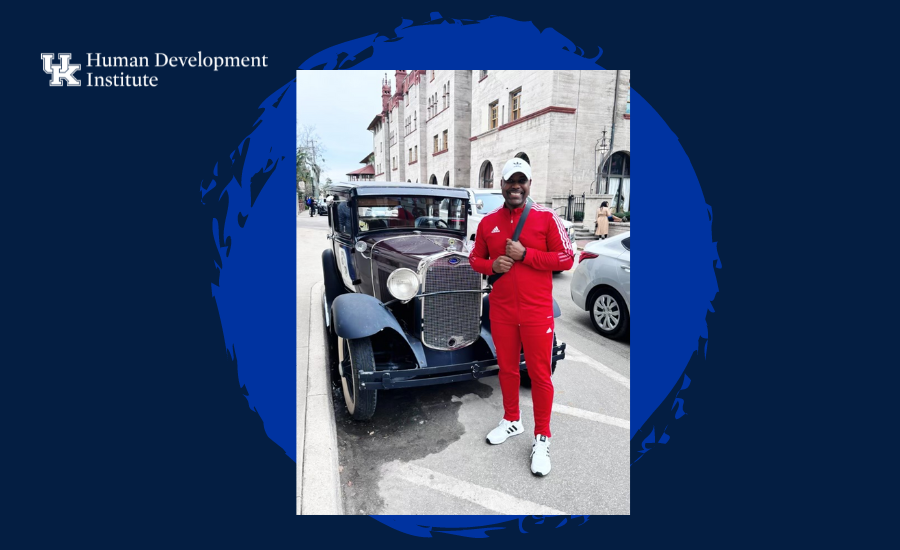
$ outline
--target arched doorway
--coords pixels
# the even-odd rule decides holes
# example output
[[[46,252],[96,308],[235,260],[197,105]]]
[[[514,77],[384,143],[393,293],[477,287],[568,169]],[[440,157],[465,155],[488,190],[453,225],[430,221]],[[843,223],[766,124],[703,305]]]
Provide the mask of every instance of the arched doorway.
[[[630,205],[630,153],[626,151],[619,151],[612,154],[601,168],[598,179],[598,186],[597,193],[602,194],[612,194],[616,203],[609,205],[621,211],[629,211]]]
[[[437,185],[437,180],[435,175],[433,174],[432,174],[429,181],[429,184],[433,185]]]
[[[485,161],[482,165],[479,174],[479,187],[484,188],[493,188],[493,169],[490,161]]]
[[[515,158],[519,158],[523,160],[531,166],[530,160],[528,156],[524,152],[520,152],[515,155]]]
[[[450,185],[449,176],[449,170],[445,175],[443,179],[443,186],[448,186]]]

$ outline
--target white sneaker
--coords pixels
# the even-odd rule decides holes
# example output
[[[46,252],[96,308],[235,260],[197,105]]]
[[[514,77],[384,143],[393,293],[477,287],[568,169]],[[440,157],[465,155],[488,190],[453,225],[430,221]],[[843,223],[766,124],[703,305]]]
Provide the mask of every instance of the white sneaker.
[[[492,430],[487,436],[486,440],[488,444],[497,445],[506,441],[509,437],[523,433],[524,429],[521,420],[513,421],[502,419],[497,427]]]
[[[545,476],[550,472],[551,468],[549,447],[551,438],[541,435],[536,435],[533,445],[531,457],[531,470],[534,475],[539,476]]]

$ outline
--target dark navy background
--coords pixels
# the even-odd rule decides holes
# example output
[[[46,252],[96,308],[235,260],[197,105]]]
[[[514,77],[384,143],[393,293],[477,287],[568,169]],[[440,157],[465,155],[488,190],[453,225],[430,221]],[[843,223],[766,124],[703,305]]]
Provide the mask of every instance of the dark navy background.
[[[420,542],[368,518],[295,518],[294,463],[268,438],[239,388],[236,367],[226,351],[215,304],[210,294],[210,225],[200,206],[200,183],[250,132],[259,115],[255,107],[290,80],[300,63],[326,47],[397,26],[403,18],[425,22],[433,9],[448,17],[479,19],[495,13],[553,28],[582,47],[602,46],[601,66],[632,69],[632,84],[680,138],[716,217],[711,230],[725,268],[716,271],[720,291],[709,317],[708,357],[696,356],[688,366],[692,395],[669,443],[650,452],[632,469],[631,517],[591,518],[587,525],[551,532],[552,540],[621,543],[715,539],[772,504],[761,488],[783,474],[770,447],[773,435],[760,427],[773,413],[763,405],[770,385],[750,307],[758,229],[752,226],[748,190],[760,194],[758,170],[745,170],[766,128],[760,124],[772,106],[748,73],[747,64],[765,54],[767,46],[754,38],[764,18],[748,12],[726,26],[709,19],[709,10],[672,5],[571,7],[519,6],[514,11],[463,6],[406,9],[397,4],[367,7],[238,4],[201,8],[157,4],[137,12],[120,5],[110,10],[42,6],[42,11],[12,11],[7,22],[14,45],[7,50],[7,105],[4,212],[5,240],[4,372],[7,378],[6,455],[14,505],[25,517],[15,520],[33,544],[79,539],[102,545],[165,544],[230,545],[351,541],[372,535],[384,541]],[[128,69],[128,74],[157,74],[160,86],[152,89],[87,88],[82,66],[82,88],[52,89],[38,62],[40,52],[71,52],[83,64],[85,51],[113,55],[191,55],[199,49],[208,55],[268,55],[269,69]],[[678,191],[673,188],[672,215],[678,221]],[[515,36],[509,36],[510,55],[515,55]],[[457,545],[461,539],[435,535]]]

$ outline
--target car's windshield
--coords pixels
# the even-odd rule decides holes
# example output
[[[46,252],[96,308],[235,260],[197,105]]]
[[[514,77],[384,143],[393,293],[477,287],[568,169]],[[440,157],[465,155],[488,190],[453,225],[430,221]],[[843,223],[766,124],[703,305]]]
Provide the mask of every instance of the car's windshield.
[[[360,232],[387,229],[401,228],[457,230],[465,232],[466,226],[465,214],[467,200],[456,198],[434,197],[382,196],[380,197],[359,197],[357,201]]]
[[[478,214],[487,214],[501,207],[505,203],[502,194],[496,193],[474,193],[476,203],[475,206]]]

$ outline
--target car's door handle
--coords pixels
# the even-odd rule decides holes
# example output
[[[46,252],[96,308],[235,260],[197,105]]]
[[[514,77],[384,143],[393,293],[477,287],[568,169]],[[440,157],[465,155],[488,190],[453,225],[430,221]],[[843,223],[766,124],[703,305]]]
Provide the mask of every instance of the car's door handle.
[[[630,272],[630,266],[621,265],[620,267],[624,270]]]

